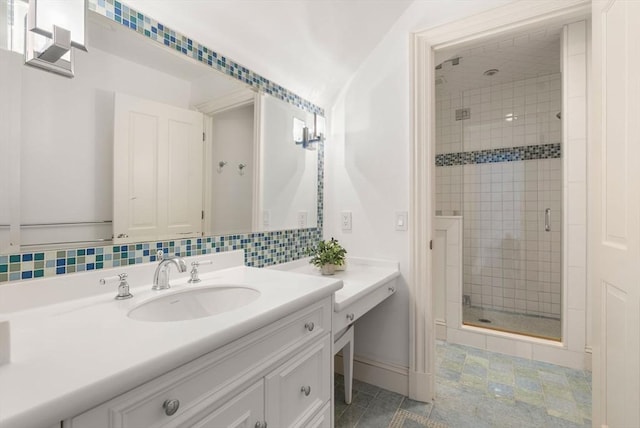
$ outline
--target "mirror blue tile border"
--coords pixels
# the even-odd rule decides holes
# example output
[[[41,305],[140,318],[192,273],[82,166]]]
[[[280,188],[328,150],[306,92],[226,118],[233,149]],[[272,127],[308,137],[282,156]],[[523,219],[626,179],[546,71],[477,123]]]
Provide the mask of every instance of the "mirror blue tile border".
[[[305,257],[307,248],[316,244],[322,236],[322,228],[310,228],[305,229],[262,232],[173,240],[157,241],[128,244],[60,250],[52,250],[0,256],[0,282],[15,281],[40,278],[79,272],[104,269],[152,262],[156,261],[157,252],[185,257],[209,254],[235,250],[245,250],[245,266],[262,267],[285,262]],[[7,259],[14,257],[21,261],[11,262]]]
[[[240,81],[259,91],[266,93],[296,106],[309,112],[324,116],[324,109],[299,96],[294,93],[245,67],[225,56],[181,33],[176,31],[152,18],[116,0],[88,0],[88,10],[94,12],[128,28],[147,38],[176,52],[184,55],[211,68]]]

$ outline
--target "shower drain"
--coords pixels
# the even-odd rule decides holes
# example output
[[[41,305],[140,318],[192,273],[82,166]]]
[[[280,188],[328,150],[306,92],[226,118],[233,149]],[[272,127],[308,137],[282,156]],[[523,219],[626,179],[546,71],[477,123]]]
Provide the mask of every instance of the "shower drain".
[[[486,323],[492,323],[492,321],[488,319],[484,318],[482,318],[478,319],[479,322]]]

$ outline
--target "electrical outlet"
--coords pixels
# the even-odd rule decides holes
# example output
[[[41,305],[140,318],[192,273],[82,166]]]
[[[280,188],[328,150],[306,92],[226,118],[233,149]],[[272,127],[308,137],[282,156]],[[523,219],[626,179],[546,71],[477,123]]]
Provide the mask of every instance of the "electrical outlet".
[[[351,231],[352,229],[352,213],[349,211],[345,211],[341,212],[341,229],[344,231]]]
[[[270,226],[270,211],[268,210],[263,210],[263,226],[266,227]]]
[[[307,228],[307,223],[308,215],[307,211],[299,211],[297,214],[297,219],[298,227],[301,228]]]

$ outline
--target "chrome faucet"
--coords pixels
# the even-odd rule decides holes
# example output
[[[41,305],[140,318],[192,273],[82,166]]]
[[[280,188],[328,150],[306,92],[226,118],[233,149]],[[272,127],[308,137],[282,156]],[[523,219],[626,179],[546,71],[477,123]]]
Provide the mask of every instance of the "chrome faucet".
[[[155,271],[154,276],[152,290],[164,290],[170,288],[169,279],[169,269],[172,264],[175,265],[179,272],[186,272],[187,268],[185,261],[181,257],[173,256],[169,256],[162,259],[159,263]]]

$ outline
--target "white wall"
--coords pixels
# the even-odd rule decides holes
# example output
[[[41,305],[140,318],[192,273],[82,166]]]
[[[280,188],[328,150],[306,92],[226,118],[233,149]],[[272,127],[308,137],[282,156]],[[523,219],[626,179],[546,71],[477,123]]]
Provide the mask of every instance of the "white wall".
[[[263,143],[261,148],[262,154],[261,177],[262,189],[262,211],[268,211],[268,225],[262,224],[264,230],[298,229],[299,225],[297,217],[299,212],[306,212],[307,218],[306,227],[317,227],[317,150],[305,150],[300,146],[296,146],[293,139],[293,121],[294,117],[305,122],[309,127],[313,122],[313,115],[301,110],[290,104],[270,96],[266,95],[261,98],[262,102],[261,139]]]
[[[325,198],[325,237],[335,236],[345,247],[351,256],[377,257],[398,260],[401,267],[401,276],[397,293],[360,320],[356,326],[355,353],[374,361],[408,367],[409,359],[409,298],[407,284],[409,277],[409,232],[394,231],[394,211],[408,211],[409,199],[410,94],[409,37],[410,32],[430,27],[476,13],[509,2],[500,0],[476,1],[440,1],[414,2],[363,64],[343,90],[330,112],[331,137],[326,143]],[[352,211],[353,227],[352,232],[341,232],[338,213],[344,210]]]
[[[212,166],[212,201],[210,209],[211,215],[211,230],[213,234],[249,232],[252,228],[252,195],[255,165],[253,165],[254,115],[254,105],[245,106],[229,110],[216,114],[212,118],[212,148],[210,162]],[[241,175],[238,167],[241,163],[246,165]],[[222,169],[218,166],[221,161],[228,163]]]

